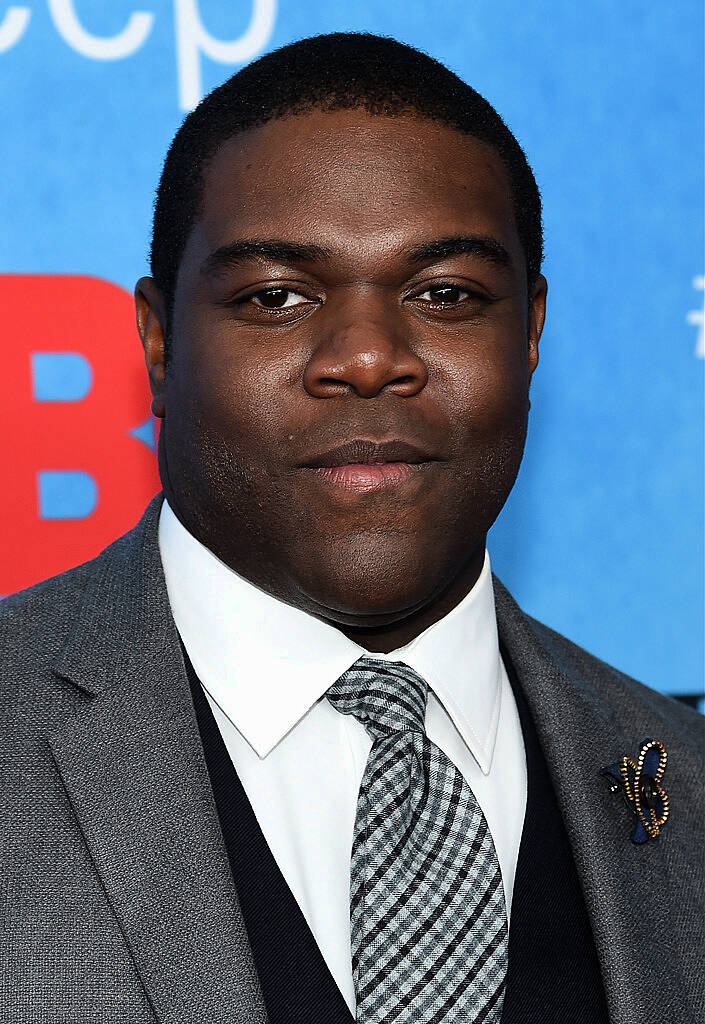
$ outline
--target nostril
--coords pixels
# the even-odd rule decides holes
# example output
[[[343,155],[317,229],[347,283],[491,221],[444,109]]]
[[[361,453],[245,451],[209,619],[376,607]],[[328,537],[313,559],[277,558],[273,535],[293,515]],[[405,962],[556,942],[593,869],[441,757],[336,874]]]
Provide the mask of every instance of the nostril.
[[[332,377],[320,377],[318,382],[320,387],[324,389],[328,392],[332,392],[336,394],[341,394],[353,389],[350,385],[343,380]]]
[[[401,396],[411,396],[416,394],[424,388],[428,380],[428,376],[426,372],[415,373],[397,376],[386,383],[384,387],[388,391]]]

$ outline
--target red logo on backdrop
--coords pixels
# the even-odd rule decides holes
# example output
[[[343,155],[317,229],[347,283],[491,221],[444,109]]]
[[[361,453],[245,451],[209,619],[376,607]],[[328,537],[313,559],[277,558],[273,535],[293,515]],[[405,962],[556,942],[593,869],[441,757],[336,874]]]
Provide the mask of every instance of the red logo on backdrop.
[[[154,449],[155,425],[149,414],[149,393],[141,348],[136,334],[132,298],[126,290],[103,280],[82,276],[0,275],[0,306],[3,312],[2,372],[0,379],[0,479],[4,480],[3,521],[0,536],[0,594],[8,594],[92,557],[113,539],[133,526],[159,485]]]

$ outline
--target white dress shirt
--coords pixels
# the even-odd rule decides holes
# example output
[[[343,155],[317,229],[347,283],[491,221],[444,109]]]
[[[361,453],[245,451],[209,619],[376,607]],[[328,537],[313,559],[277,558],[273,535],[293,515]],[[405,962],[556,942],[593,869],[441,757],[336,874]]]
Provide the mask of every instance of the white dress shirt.
[[[169,599],[176,626],[207,696],[228,751],[270,849],[313,934],[327,965],[354,1017],[355,1007],[349,924],[349,871],[358,792],[371,744],[370,736],[354,717],[337,712],[323,694],[365,651],[333,626],[270,596],[231,570],[184,528],[165,501],[160,515],[159,542]],[[379,657],[406,662],[429,683],[426,734],[446,753],[470,785],[486,817],[495,844],[509,913],[526,802],[526,766],[523,740],[514,697],[499,652],[489,557],[486,553],[481,575],[473,589],[454,609],[403,648]]]

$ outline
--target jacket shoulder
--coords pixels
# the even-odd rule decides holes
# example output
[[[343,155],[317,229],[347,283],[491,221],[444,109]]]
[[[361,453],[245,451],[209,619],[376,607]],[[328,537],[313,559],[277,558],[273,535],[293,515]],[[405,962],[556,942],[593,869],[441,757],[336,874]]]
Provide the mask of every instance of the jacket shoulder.
[[[13,662],[41,661],[43,653],[50,658],[58,649],[81,603],[86,583],[99,561],[99,557],[11,595],[0,601],[0,664],[3,674]]]
[[[69,637],[74,625],[85,609],[91,592],[100,581],[126,576],[135,560],[144,536],[145,519],[159,517],[156,501],[151,503],[140,523],[127,533],[116,539],[94,558],[68,570],[0,600],[0,701],[6,710],[12,694],[23,688],[24,682],[32,689],[40,685]]]
[[[694,709],[646,685],[597,657],[545,624],[526,615],[527,622],[539,642],[565,674],[581,679],[585,688],[594,692],[607,705],[619,710],[619,718],[627,718],[631,715],[640,718],[644,715],[653,721],[660,722],[670,730],[678,731],[682,738],[688,737],[696,748],[700,749],[702,745],[703,716]]]
[[[610,721],[625,734],[639,741],[647,737],[678,742],[691,751],[698,762],[702,759],[703,717],[696,710],[657,691],[607,663],[548,626],[525,613],[499,580],[494,576],[493,581],[500,638],[511,655],[520,662],[532,666],[532,670],[551,678],[556,669],[568,684],[563,693],[573,700],[580,700],[591,712],[594,721]]]

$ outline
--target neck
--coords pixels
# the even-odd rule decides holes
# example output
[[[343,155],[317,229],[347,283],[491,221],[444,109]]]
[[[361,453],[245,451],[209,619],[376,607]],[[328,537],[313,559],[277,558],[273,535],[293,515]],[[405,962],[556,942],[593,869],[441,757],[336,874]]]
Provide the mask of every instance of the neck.
[[[426,606],[413,612],[402,619],[380,626],[357,626],[328,620],[345,635],[371,653],[387,653],[405,646],[458,605],[477,583],[484,564],[485,550],[484,542],[471,554],[462,571],[440,595]]]

